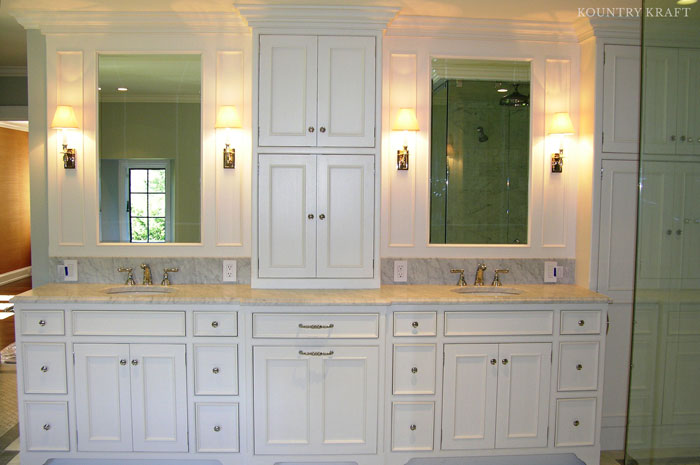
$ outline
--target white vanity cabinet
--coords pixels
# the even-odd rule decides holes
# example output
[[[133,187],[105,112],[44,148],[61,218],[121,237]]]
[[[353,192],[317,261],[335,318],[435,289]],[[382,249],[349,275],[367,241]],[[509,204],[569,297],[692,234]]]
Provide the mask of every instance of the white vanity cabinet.
[[[375,37],[270,35],[260,35],[258,145],[262,146],[374,147],[375,143]]]

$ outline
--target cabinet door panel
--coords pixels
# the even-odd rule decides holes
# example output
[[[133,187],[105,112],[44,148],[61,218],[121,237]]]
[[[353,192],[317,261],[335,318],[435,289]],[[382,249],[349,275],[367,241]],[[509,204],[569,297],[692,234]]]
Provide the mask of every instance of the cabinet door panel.
[[[76,403],[76,414],[78,437],[78,451],[132,451],[129,346],[125,344],[75,344],[73,348],[75,355],[75,387],[76,399],[84,400]],[[122,359],[127,364],[121,365]]]
[[[444,367],[443,421],[442,449],[486,449],[494,447],[495,435],[495,419],[498,370],[498,362],[492,365],[492,360],[498,361],[498,344],[445,344],[444,349],[445,362]]]
[[[605,45],[603,125],[604,129],[603,152],[639,153],[639,124],[640,66],[640,46]]]
[[[187,411],[185,349],[185,345],[132,344],[130,348],[132,361],[136,361],[137,365],[131,364],[133,441],[134,451],[187,451]]]
[[[496,428],[496,448],[529,447],[545,447],[547,443],[548,414],[551,364],[551,343],[523,343],[521,344],[500,344],[499,352],[498,398]]]
[[[643,125],[644,144],[642,148],[645,153],[662,154],[670,154],[675,153],[677,136],[676,130],[677,108],[677,89],[678,49],[654,47],[647,47],[646,53],[644,94]]]
[[[374,125],[375,101],[375,37],[319,37],[318,47],[318,146],[373,147],[375,143]]]
[[[683,194],[681,199],[683,204],[682,209],[682,224],[673,232],[682,242],[682,251],[680,257],[682,264],[681,287],[687,289],[697,289],[700,285],[700,200],[700,163],[683,163],[679,174],[682,178]],[[681,235],[677,235],[680,229]],[[700,116],[700,109],[697,114]]]
[[[697,84],[700,77],[700,52],[696,50],[679,49],[678,54],[678,60],[677,113],[677,154],[700,154],[700,142],[698,138],[700,134],[700,110],[698,106],[700,102],[697,90]]]
[[[291,277],[316,277],[316,160],[314,155],[261,155],[259,159],[259,241],[258,246],[260,263],[258,272],[260,277],[276,278]]]
[[[317,38],[313,36],[292,36],[260,35],[259,114],[259,146],[316,146],[316,122]]]
[[[318,156],[317,168],[318,172],[318,208],[317,237],[318,241],[317,266],[317,276],[324,278],[365,278],[373,276],[374,221],[374,160],[372,156],[329,156]]]

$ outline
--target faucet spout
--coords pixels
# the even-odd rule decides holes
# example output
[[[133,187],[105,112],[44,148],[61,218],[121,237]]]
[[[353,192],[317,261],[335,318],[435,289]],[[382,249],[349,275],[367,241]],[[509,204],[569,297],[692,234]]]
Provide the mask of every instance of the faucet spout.
[[[144,263],[140,265],[141,269],[143,269],[144,272],[143,277],[143,285],[151,285],[153,284],[152,280],[152,276],[150,268],[151,267],[147,264]]]
[[[477,266],[477,268],[474,283],[475,286],[483,286],[484,284],[483,276],[484,272],[487,268],[483,263],[482,263]]]

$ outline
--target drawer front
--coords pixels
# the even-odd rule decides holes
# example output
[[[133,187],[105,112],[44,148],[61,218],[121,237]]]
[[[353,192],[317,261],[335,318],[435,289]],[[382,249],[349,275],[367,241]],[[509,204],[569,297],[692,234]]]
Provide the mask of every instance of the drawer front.
[[[445,336],[511,335],[550,335],[553,331],[553,313],[549,311],[477,311],[473,312],[445,312]]]
[[[594,445],[595,441],[596,398],[583,398],[581,399],[557,399],[557,405],[556,420],[555,447],[587,446]]]
[[[185,313],[176,311],[73,311],[73,335],[117,335],[140,336],[185,336]]]
[[[378,314],[285,314],[259,313],[253,315],[253,337],[260,338],[378,338],[379,332]]]
[[[204,312],[194,311],[194,336],[237,336],[238,332],[237,317],[237,312]]]
[[[21,330],[21,334],[26,335],[64,335],[65,331],[64,326],[64,315],[63,311],[44,310],[24,310],[20,312]]]
[[[392,427],[392,451],[433,451],[434,406],[434,402],[393,402]]]
[[[601,312],[596,310],[572,311],[566,310],[561,312],[561,328],[560,333],[564,335],[569,334],[600,334],[601,322]]]
[[[405,336],[436,336],[437,333],[436,328],[436,312],[398,312],[394,314],[394,336],[400,337]]]
[[[599,342],[560,342],[559,356],[558,391],[569,391],[594,390],[598,389],[598,376]]]
[[[238,380],[237,345],[194,345],[194,352],[195,382],[195,395],[238,395]]]
[[[416,394],[434,394],[436,375],[435,371],[436,357],[436,346],[433,344],[395,344],[394,349],[393,372],[393,392],[395,395]]]
[[[26,442],[27,451],[69,451],[68,415],[66,402],[24,402],[25,414],[25,424],[22,429],[22,434]]]
[[[63,394],[67,393],[66,377],[66,362],[65,345],[62,343],[23,343],[22,347],[24,392],[28,394]]]
[[[239,411],[237,403],[196,403],[196,448],[197,452],[239,452]]]

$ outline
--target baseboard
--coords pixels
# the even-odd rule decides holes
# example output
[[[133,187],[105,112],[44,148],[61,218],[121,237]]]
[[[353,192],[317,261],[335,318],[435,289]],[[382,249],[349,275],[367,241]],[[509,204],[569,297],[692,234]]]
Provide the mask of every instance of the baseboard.
[[[31,266],[30,266],[0,274],[0,285],[4,285],[24,278],[32,276],[31,270]]]
[[[603,416],[601,424],[601,450],[623,450],[625,445],[626,421],[626,417],[623,415],[617,415],[615,416]]]

